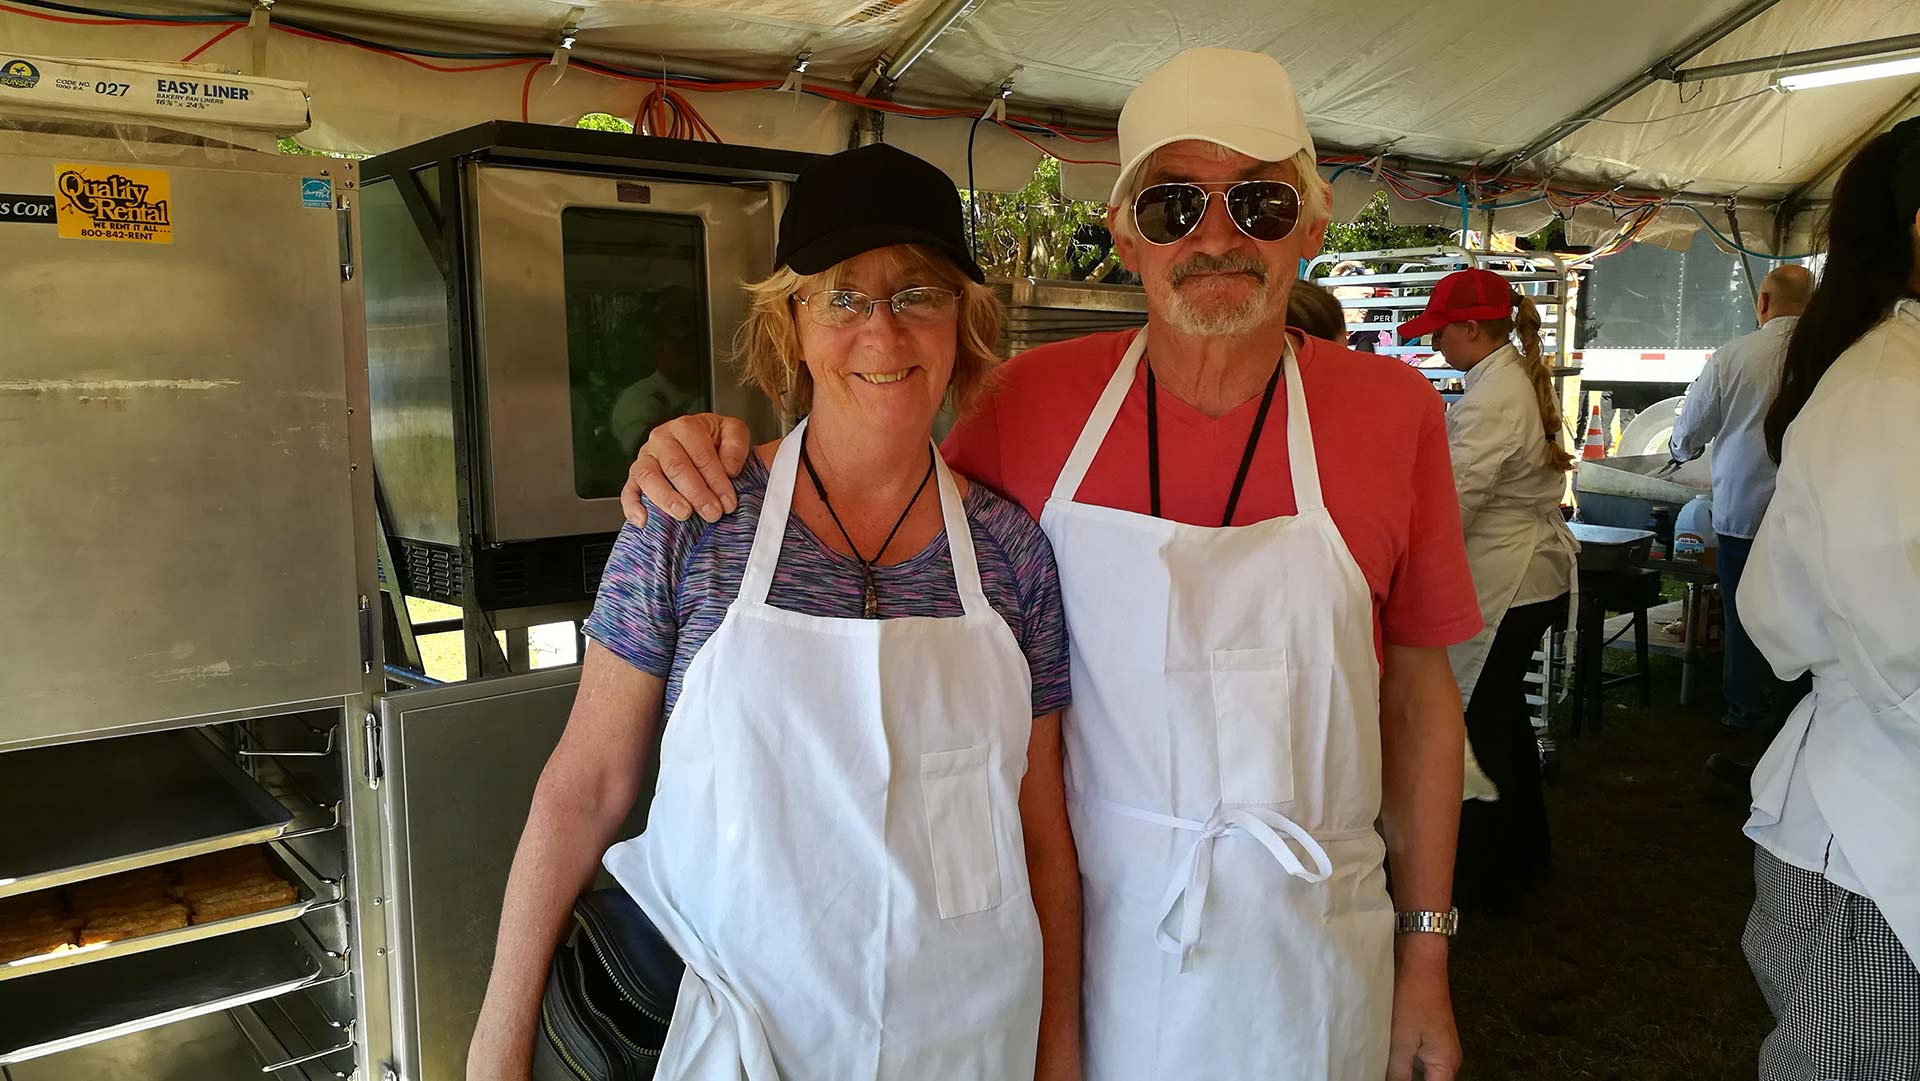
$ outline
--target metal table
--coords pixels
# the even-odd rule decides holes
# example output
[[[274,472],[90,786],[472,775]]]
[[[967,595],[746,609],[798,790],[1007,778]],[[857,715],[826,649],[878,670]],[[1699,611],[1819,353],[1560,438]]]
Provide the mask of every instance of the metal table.
[[[1687,591],[1682,610],[1685,636],[1681,647],[1682,673],[1679,702],[1682,706],[1691,705],[1697,680],[1697,665],[1716,651],[1709,648],[1703,628],[1707,592],[1719,590],[1717,566],[1700,562],[1665,559],[1649,559],[1645,566],[1662,574],[1681,579]]]

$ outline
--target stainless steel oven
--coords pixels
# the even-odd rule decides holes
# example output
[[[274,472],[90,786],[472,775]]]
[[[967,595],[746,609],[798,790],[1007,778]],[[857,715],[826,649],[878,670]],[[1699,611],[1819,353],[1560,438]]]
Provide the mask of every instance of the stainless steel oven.
[[[473,166],[477,341],[485,537],[499,542],[613,531],[621,522],[618,494],[637,447],[654,424],[690,412],[713,410],[773,421],[763,397],[742,387],[729,365],[733,334],[746,315],[742,284],[770,271],[776,224],[771,186],[626,179],[512,166]]]
[[[487,666],[493,630],[527,624],[506,612],[538,610],[543,621],[584,616],[622,518],[617,496],[635,452],[655,423],[689,412],[715,410],[747,418],[760,437],[775,433],[776,414],[759,394],[743,386],[731,363],[734,337],[747,312],[741,285],[770,272],[783,193],[807,155],[504,122],[488,124],[369,160],[363,197],[375,461],[394,575],[408,595],[458,604],[471,640],[469,670]]]

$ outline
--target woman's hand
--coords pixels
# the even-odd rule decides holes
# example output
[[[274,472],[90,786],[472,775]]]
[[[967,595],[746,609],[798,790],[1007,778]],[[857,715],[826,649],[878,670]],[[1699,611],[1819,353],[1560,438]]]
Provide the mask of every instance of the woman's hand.
[[[1452,1010],[1446,964],[1448,940],[1443,936],[1413,932],[1397,938],[1389,1063],[1386,1081],[1454,1081],[1464,1059]]]
[[[490,976],[467,1064],[468,1081],[525,1081],[529,1076],[541,1005],[552,955],[571,929],[570,911],[580,893],[590,887],[603,856],[640,792],[659,733],[665,681],[627,664],[597,645],[587,650],[570,719],[540,778],[508,878]]]
[[[679,417],[652,428],[632,467],[621,495],[624,517],[638,528],[645,525],[647,514],[642,495],[676,520],[684,521],[696,508],[704,520],[712,523],[738,506],[731,478],[741,470],[751,449],[751,437],[746,423],[738,418],[708,413]]]
[[[1029,767],[1020,789],[1019,800],[1032,897],[1042,934],[1043,964],[1042,1008],[1036,1060],[1036,1081],[1079,1081],[1081,1077],[1082,898],[1076,852],[1066,808],[1061,751],[1060,710],[1034,718],[1028,751]]]
[[[467,1081],[530,1081],[531,1071],[530,1054],[522,1046],[527,1042],[508,1032],[509,1026],[500,1023],[507,1018],[489,1016],[489,1011],[483,1009],[475,1033],[468,1050],[466,1076]]]

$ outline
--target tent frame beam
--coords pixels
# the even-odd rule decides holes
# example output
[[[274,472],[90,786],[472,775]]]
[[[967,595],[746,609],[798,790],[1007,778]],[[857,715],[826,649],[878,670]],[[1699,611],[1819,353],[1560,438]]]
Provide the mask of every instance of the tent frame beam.
[[[409,46],[460,51],[517,52],[545,55],[553,51],[554,41],[536,31],[519,32],[498,28],[470,29],[354,10],[315,7],[300,11],[298,21],[314,28]],[[595,46],[590,30],[582,33],[571,51],[575,58],[596,61],[632,71],[661,71],[667,78],[689,78],[713,81],[774,81],[782,76],[778,72]],[[1321,144],[1322,152],[1379,158],[1384,165],[1456,179],[1471,171],[1473,164],[1385,154],[1373,149]],[[1118,121],[1114,114],[1055,108],[1029,110],[1051,124],[1096,130],[1111,130]],[[909,92],[898,99],[902,104],[978,113],[988,103],[984,99]],[[1679,205],[1719,208],[1726,206],[1726,195],[1675,193],[1621,186],[1621,194],[1663,197]],[[177,10],[196,13],[243,14],[251,10],[249,0],[177,0]],[[850,81],[811,74],[808,83],[857,94],[859,86]],[[1737,204],[1743,209],[1774,211],[1780,200],[1740,197]],[[1770,5],[1778,0],[1751,0],[1741,11]],[[949,29],[968,8],[958,2]],[[989,0],[973,0],[973,11]]]
[[[1757,73],[1809,67],[1888,54],[1920,50],[1920,33],[1817,49],[1786,53],[1695,68],[1675,70],[1661,77],[1671,82],[1684,83]]]
[[[1503,175],[1531,161],[1593,120],[1603,115],[1654,83],[1665,79],[1681,65],[1733,33],[1774,6],[1779,0],[1747,0],[1737,8],[1705,30],[1685,42],[1649,67],[1620,84],[1576,113],[1554,125],[1507,158],[1499,170]]]
[[[938,39],[964,19],[978,11],[989,0],[941,0],[930,16],[920,23],[890,59],[883,57],[883,63],[877,66],[878,80],[875,89],[883,96],[890,96],[912,66],[926,54]]]
[[[1810,178],[1782,197],[1776,218],[1778,234],[1783,237],[1789,226],[1792,218],[1812,205],[1809,194],[1846,165],[1865,144],[1888,130],[1906,114],[1916,103],[1920,103],[1920,87],[1917,87],[1884,112],[1857,137],[1835,154]]]

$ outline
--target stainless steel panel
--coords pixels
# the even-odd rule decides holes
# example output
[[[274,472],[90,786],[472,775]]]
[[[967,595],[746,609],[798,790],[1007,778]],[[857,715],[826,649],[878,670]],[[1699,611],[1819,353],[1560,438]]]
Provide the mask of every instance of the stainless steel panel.
[[[222,1010],[310,985],[330,975],[298,938],[283,927],[268,927],[105,963],[44,974],[33,979],[0,983],[0,1065],[21,1062]]]
[[[384,786],[391,839],[388,868],[396,891],[391,908],[395,998],[395,1050],[403,1079],[459,1078],[465,1075],[465,1056],[490,971],[505,882],[539,774],[566,724],[580,669],[564,667],[477,683],[405,692],[382,699],[382,720],[388,754]],[[644,825],[644,798],[619,835],[636,835]]]
[[[1030,279],[996,279],[990,283],[1006,307],[1000,346],[1003,353],[1010,356],[1040,345],[1107,331],[1127,329],[1144,325],[1147,315],[1145,294],[1141,287]]]
[[[0,835],[0,898],[274,838],[287,830],[294,816],[197,731],[179,731],[107,741],[68,744],[0,756],[0,819],[9,825]]]
[[[715,410],[747,418],[756,431],[770,436],[776,429],[772,408],[758,392],[742,387],[729,360],[734,333],[747,313],[742,285],[771,271],[775,226],[767,187],[645,181],[651,200],[642,206],[617,199],[618,180],[608,177],[502,167],[474,167],[480,379],[485,415],[482,461],[489,478],[484,520],[489,539],[507,541],[617,531],[622,521],[618,498],[581,499],[574,490],[561,223],[562,210],[578,206],[696,215],[704,222]]]
[[[353,175],[351,162],[160,147],[146,164],[169,172],[174,226],[171,245],[63,239],[47,226],[6,225],[0,270],[0,323],[8,335],[0,372],[0,592],[7,614],[0,629],[0,745],[358,691],[363,685],[356,601],[371,568],[355,530],[354,403],[347,357],[359,344],[358,286],[342,286],[339,214],[301,206],[302,174]],[[0,192],[51,193],[60,162],[126,163],[125,144],[11,132],[0,139]]]
[[[362,192],[367,348],[371,387],[374,458],[392,526],[397,536],[452,545],[458,545],[456,482],[446,283],[400,198],[394,182],[375,184]]]
[[[1008,305],[1022,307],[1060,308],[1092,311],[1124,312],[1145,316],[1148,310],[1144,290],[1138,286],[1028,278],[996,280],[992,283]]]

